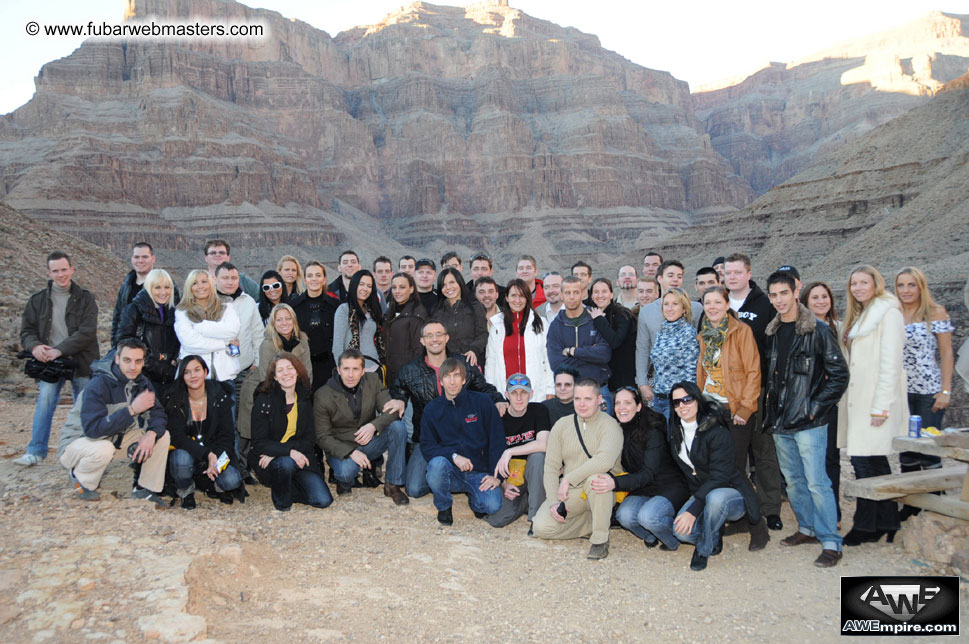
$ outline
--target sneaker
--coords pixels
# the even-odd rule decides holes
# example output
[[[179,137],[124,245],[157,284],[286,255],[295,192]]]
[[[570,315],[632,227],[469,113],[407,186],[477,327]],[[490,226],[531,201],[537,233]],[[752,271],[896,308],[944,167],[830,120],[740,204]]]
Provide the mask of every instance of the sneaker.
[[[606,558],[609,552],[609,542],[608,541],[598,544],[591,544],[587,558],[591,560],[600,560]]]
[[[194,494],[195,493],[187,495],[181,499],[181,508],[188,510],[194,510],[197,506]]]
[[[170,506],[162,498],[155,493],[144,488],[137,487],[132,490],[130,496],[131,498],[145,500],[152,502],[159,508],[167,509]]]
[[[437,519],[440,524],[445,526],[449,526],[453,525],[453,517],[451,508],[446,508],[448,509],[438,511]]]
[[[36,455],[28,453],[23,454],[25,455],[13,460],[15,464],[27,467],[35,465],[40,462],[41,458]]]
[[[814,562],[814,565],[818,567],[833,567],[837,565],[843,556],[843,552],[827,549],[823,549],[821,553]]]
[[[76,478],[72,469],[69,473],[69,478],[74,484],[75,498],[79,500],[88,501],[100,501],[100,494],[95,490],[90,490],[82,486]]]

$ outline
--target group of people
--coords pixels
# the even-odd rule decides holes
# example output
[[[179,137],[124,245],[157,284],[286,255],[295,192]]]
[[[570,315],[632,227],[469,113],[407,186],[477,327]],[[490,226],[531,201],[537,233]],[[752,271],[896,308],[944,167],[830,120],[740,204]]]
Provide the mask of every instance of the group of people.
[[[377,257],[368,271],[353,250],[343,251],[332,282],[323,263],[287,255],[255,281],[237,269],[225,240],[210,240],[203,249],[204,267],[189,272],[180,291],[147,242],[136,244],[114,307],[110,353],[100,358],[95,298],[74,281],[71,259],[60,251],[48,255],[48,287],[30,297],[23,315],[21,343],[47,375],[41,376],[30,445],[16,463],[30,467],[46,457],[53,412],[64,383],[71,379],[75,403],[61,432],[58,454],[81,500],[98,500],[101,475],[117,453],[129,459],[134,469],[133,497],[192,510],[197,489],[226,503],[246,500],[246,485],[268,485],[275,509],[286,512],[295,503],[326,507],[355,487],[378,487],[399,506],[430,492],[441,524],[453,524],[452,494],[464,492],[475,515],[500,528],[526,515],[529,535],[546,539],[590,538],[590,560],[608,556],[610,528],[614,522],[663,551],[694,543],[691,569],[702,570],[721,549],[724,532],[749,531],[749,550],[761,550],[783,525],[779,513],[784,487],[799,525],[781,544],[821,546],[815,566],[835,566],[844,546],[889,539],[915,508],[859,498],[850,532],[841,537],[839,447],[846,447],[857,478],[888,473],[892,438],[906,432],[910,412],[937,427],[950,400],[953,372],[952,324],[917,267],[898,271],[891,294],[877,269],[859,265],[849,275],[843,316],[836,314],[832,289],[821,281],[802,286],[797,268],[784,265],[768,277],[765,292],[753,281],[751,259],[738,252],[696,271],[693,300],[684,287],[684,264],[649,251],[641,267],[621,266],[614,284],[580,260],[566,276],[552,270],[539,279],[536,258],[522,255],[509,282],[497,284],[492,260],[485,252],[471,255],[469,280],[457,252],[431,259]],[[902,471],[940,466],[938,459],[903,452]]]

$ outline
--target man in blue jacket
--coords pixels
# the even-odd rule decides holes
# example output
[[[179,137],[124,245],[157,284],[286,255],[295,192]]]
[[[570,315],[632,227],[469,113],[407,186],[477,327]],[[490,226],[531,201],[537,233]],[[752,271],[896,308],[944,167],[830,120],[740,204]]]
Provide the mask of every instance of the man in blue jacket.
[[[602,336],[597,333],[594,327],[592,318],[583,304],[581,280],[574,276],[568,276],[563,279],[561,288],[564,307],[554,319],[550,321],[546,342],[549,365],[553,372],[564,364],[576,370],[581,378],[590,378],[599,382],[603,400],[602,410],[612,415],[612,396],[608,389],[608,381],[611,375],[609,365],[612,349]]]
[[[425,406],[421,421],[421,451],[428,464],[426,478],[438,512],[438,521],[443,525],[452,525],[452,492],[467,492],[470,507],[478,518],[497,512],[501,505],[500,480],[493,475],[505,448],[505,440],[502,422],[494,403],[488,395],[466,389],[467,367],[463,361],[450,356],[439,367],[439,378],[443,393]]]
[[[94,375],[70,413],[62,429],[59,445],[59,462],[68,469],[78,500],[99,501],[98,487],[104,471],[119,450],[133,461],[141,464],[139,479],[131,493],[132,498],[149,500],[164,508],[168,506],[158,495],[163,489],[169,442],[166,414],[150,383],[142,373],[147,349],[141,341],[133,338],[119,340],[113,362],[106,359],[93,364]]]

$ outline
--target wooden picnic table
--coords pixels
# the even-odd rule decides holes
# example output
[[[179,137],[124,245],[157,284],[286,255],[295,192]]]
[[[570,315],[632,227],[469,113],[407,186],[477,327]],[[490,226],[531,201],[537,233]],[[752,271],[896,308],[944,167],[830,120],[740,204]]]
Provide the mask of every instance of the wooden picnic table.
[[[914,438],[903,436],[893,439],[893,449],[899,452],[908,451],[955,460],[958,464],[941,468],[859,479],[847,482],[845,486],[845,493],[857,497],[878,500],[897,499],[903,503],[960,519],[969,520],[969,443],[964,436],[943,438],[942,443],[934,437]],[[930,493],[961,487],[961,495],[938,495]]]

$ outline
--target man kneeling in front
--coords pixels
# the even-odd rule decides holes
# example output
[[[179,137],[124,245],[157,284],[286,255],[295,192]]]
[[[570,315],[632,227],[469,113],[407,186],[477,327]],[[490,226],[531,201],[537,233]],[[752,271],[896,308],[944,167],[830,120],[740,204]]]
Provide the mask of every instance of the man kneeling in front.
[[[119,451],[141,466],[139,478],[131,494],[132,498],[148,500],[163,508],[168,506],[158,495],[163,489],[169,446],[166,415],[149,381],[142,373],[147,349],[141,341],[133,338],[119,340],[114,361],[103,359],[92,364],[92,379],[72,409],[62,429],[59,444],[59,462],[67,469],[78,499],[92,501],[101,499],[97,490],[106,467]]]
[[[574,402],[575,414],[563,417],[553,425],[547,443],[544,474],[546,500],[535,515],[533,529],[535,536],[544,539],[571,539],[591,535],[588,559],[602,559],[608,556],[609,532],[615,492],[597,493],[590,484],[597,475],[610,472],[617,474],[622,471],[619,463],[623,442],[623,432],[617,421],[600,410],[602,399],[599,382],[586,378],[578,381],[574,388]]]
[[[453,525],[452,492],[466,492],[472,510],[478,518],[497,512],[501,505],[502,494],[499,479],[493,475],[505,448],[505,438],[502,422],[494,403],[488,395],[466,389],[467,369],[464,361],[451,357],[444,360],[439,369],[439,377],[442,393],[425,407],[421,422],[420,447],[427,464],[426,481],[433,495],[434,504],[438,511],[438,521],[443,525]]]

